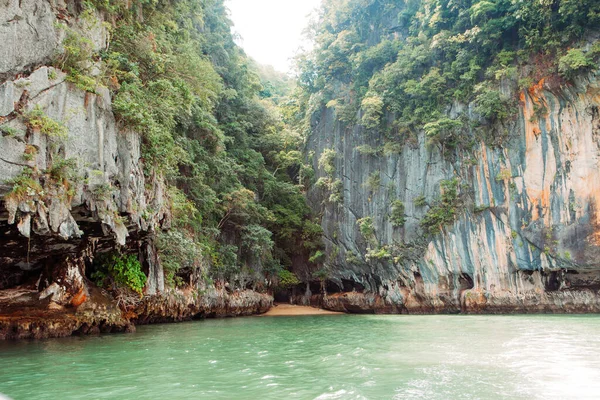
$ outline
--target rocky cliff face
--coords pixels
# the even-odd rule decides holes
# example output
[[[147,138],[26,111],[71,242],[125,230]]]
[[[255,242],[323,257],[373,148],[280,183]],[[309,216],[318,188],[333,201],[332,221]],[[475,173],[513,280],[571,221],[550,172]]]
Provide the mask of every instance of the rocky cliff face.
[[[75,332],[127,330],[132,319],[149,322],[155,319],[140,312],[125,314],[125,307],[97,288],[86,278],[86,268],[98,252],[120,246],[141,257],[148,277],[144,300],[137,299],[129,308],[138,307],[152,301],[162,304],[162,320],[188,319],[204,313],[223,316],[265,311],[273,300],[268,296],[257,295],[243,301],[232,299],[229,313],[229,296],[223,296],[223,304],[206,304],[206,297],[190,295],[185,306],[168,307],[170,295],[165,293],[164,274],[154,246],[154,232],[169,227],[170,217],[160,177],[145,175],[140,149],[141,134],[120,128],[111,109],[111,97],[107,88],[98,88],[94,94],[80,89],[60,70],[47,65],[61,52],[66,26],[88,41],[98,51],[107,47],[108,33],[99,15],[80,16],[76,2],[21,0],[0,2],[0,211],[0,338],[64,336]],[[184,315],[176,311],[177,307],[189,308]]]
[[[99,88],[95,94],[83,91],[67,80],[66,74],[45,64],[59,53],[64,30],[57,25],[62,20],[90,41],[97,51],[107,46],[107,33],[100,20],[80,19],[73,12],[74,5],[45,2],[11,2],[2,9],[3,45],[3,62],[0,76],[7,78],[0,86],[0,117],[2,124],[0,175],[0,195],[4,195],[0,220],[7,233],[1,239],[6,242],[1,262],[5,268],[15,264],[22,270],[39,269],[64,257],[93,242],[101,242],[108,246],[125,245],[128,237],[153,232],[166,218],[160,184],[149,179],[152,188],[147,189],[140,156],[140,138],[137,133],[120,130],[112,113],[110,95],[107,88]],[[157,282],[151,282],[152,290],[156,290]]]
[[[361,154],[360,147],[366,144],[376,148],[384,142],[383,133],[365,132],[360,125],[347,126],[337,121],[333,109],[324,109],[313,117],[313,131],[307,146],[320,177],[328,175],[316,163],[325,149],[333,149],[336,155],[334,178],[341,180],[343,200],[335,205],[328,201],[329,192],[314,188],[310,194],[314,209],[322,211],[331,279],[339,287],[333,291],[351,291],[364,293],[337,294],[323,299],[326,307],[337,310],[395,312],[595,312],[600,311],[599,216],[600,158],[598,74],[580,78],[575,84],[550,85],[543,80],[520,95],[518,117],[508,125],[509,139],[502,147],[492,148],[480,142],[476,145],[471,158],[453,159],[443,156],[439,148],[427,146],[424,133],[418,136],[418,143],[406,144],[397,155]],[[420,225],[423,217],[440,196],[440,182],[456,179],[460,186],[456,204],[458,218],[433,236],[426,235]],[[394,227],[390,218],[395,200],[403,202],[406,221],[402,227]],[[370,238],[361,233],[357,221],[366,217],[373,218],[374,235]],[[465,106],[454,105],[450,113],[469,111]]]

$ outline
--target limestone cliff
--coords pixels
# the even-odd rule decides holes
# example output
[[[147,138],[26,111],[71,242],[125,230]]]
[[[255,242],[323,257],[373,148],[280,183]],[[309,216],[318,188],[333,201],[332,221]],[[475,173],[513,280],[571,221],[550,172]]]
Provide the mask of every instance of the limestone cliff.
[[[158,230],[169,228],[171,219],[162,178],[146,171],[141,153],[141,134],[122,127],[116,120],[112,110],[111,96],[107,87],[98,87],[94,93],[82,89],[61,70],[51,66],[62,51],[66,32],[75,32],[97,51],[103,51],[108,44],[109,33],[100,13],[82,15],[77,2],[22,0],[8,0],[0,3],[0,177],[0,338],[12,338],[62,336],[75,332],[118,331],[130,329],[132,320],[141,323],[159,320],[153,316],[160,304],[161,320],[182,320],[206,314],[224,316],[266,311],[272,302],[271,296],[251,294],[238,301],[238,294],[202,295],[165,290],[164,274],[156,252],[155,235]],[[139,256],[148,277],[143,299],[115,299],[105,291],[95,287],[85,272],[98,253],[118,247]],[[98,74],[103,65],[90,65]],[[177,297],[183,306],[168,300]],[[154,304],[149,309],[144,304]]]
[[[448,160],[439,149],[428,146],[423,132],[418,137],[418,143],[404,146],[398,155],[363,155],[358,150],[366,144],[376,148],[384,141],[383,134],[366,133],[360,125],[345,126],[337,121],[333,109],[325,109],[313,119],[314,129],[308,141],[308,152],[314,152],[314,166],[320,176],[326,176],[316,161],[325,149],[335,150],[335,178],[343,182],[342,203],[332,205],[318,188],[310,193],[314,208],[323,210],[323,223],[333,279],[341,289],[364,291],[366,295],[329,295],[324,301],[329,308],[336,309],[397,312],[477,311],[496,312],[516,311],[525,312],[596,312],[600,310],[600,298],[597,291],[600,282],[598,197],[600,187],[599,90],[598,74],[589,74],[573,83],[551,86],[543,80],[520,94],[518,117],[509,126],[509,141],[501,147],[492,148],[482,143],[477,144],[472,159]],[[423,232],[420,222],[430,207],[440,196],[440,183],[455,178],[460,184],[459,217],[431,238]],[[403,201],[406,221],[402,227],[394,227],[390,217],[394,200]],[[373,219],[375,243],[367,241],[356,222],[365,216]],[[367,182],[373,173],[378,176],[377,188]],[[374,248],[387,249],[382,257],[373,256]],[[547,111],[542,114],[533,112],[540,105]]]
[[[155,186],[147,189],[140,154],[140,136],[136,133],[119,129],[112,112],[108,88],[99,88],[95,94],[84,91],[67,81],[65,72],[43,65],[59,53],[64,30],[57,25],[59,18],[66,20],[89,39],[98,50],[106,45],[107,33],[100,20],[84,21],[69,14],[69,10],[49,2],[27,2],[12,2],[2,11],[3,27],[10,27],[2,43],[7,47],[0,76],[7,77],[0,87],[0,116],[2,123],[0,178],[2,183],[0,194],[4,195],[1,222],[5,227],[3,265],[15,264],[22,270],[41,269],[45,264],[58,262],[93,242],[96,247],[99,241],[108,246],[125,245],[128,237],[135,233],[143,240],[144,233],[150,233],[168,219],[163,204],[160,182],[148,181]],[[25,171],[30,171],[30,180],[18,180]],[[53,123],[58,127],[54,132],[47,126]],[[154,281],[150,285],[155,292],[157,285]],[[14,189],[19,183],[22,187],[20,191]]]

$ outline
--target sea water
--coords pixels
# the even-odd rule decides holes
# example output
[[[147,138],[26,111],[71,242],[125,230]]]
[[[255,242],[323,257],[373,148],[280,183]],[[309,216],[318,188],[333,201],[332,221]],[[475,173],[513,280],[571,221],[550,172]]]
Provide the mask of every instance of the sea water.
[[[328,316],[262,317],[200,321],[187,323],[138,327],[137,333],[0,343],[0,392],[15,400],[38,399],[567,399],[600,398],[600,316],[399,316],[332,315]]]

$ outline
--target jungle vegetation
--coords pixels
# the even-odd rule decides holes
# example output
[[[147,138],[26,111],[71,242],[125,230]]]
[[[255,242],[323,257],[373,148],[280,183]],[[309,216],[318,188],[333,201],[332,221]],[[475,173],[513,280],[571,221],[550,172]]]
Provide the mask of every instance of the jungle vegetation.
[[[159,234],[158,245],[169,280],[174,286],[189,278],[228,282],[236,287],[288,286],[324,273],[320,222],[307,205],[304,193],[312,184],[327,192],[328,203],[335,205],[344,201],[335,166],[336,154],[332,148],[320,155],[318,164],[326,176],[315,181],[311,154],[303,154],[304,139],[310,134],[314,115],[325,108],[333,108],[340,123],[361,125],[366,135],[375,130],[383,132],[387,142],[380,148],[363,147],[360,152],[373,157],[400,151],[405,144],[415,144],[418,134],[425,133],[429,145],[439,147],[445,155],[466,151],[479,139],[498,146],[507,138],[504,122],[514,117],[519,94],[542,79],[559,86],[597,65],[600,47],[588,38],[600,21],[600,1],[588,0],[325,0],[309,32],[315,44],[314,50],[297,58],[297,83],[268,67],[257,65],[235,44],[224,0],[88,0],[80,3],[84,13],[101,13],[111,33],[109,48],[95,55],[89,42],[67,30],[64,54],[56,62],[74,84],[88,92],[103,84],[111,90],[114,111],[122,128],[142,132],[146,180],[166,183],[174,227]],[[421,227],[430,234],[453,220],[458,183],[450,180],[440,201],[432,207]],[[397,229],[405,224],[403,202],[393,202],[389,218]],[[102,74],[90,74],[90,59],[102,66]],[[370,238],[368,218],[360,222],[362,234]],[[375,175],[370,186],[379,186]]]
[[[82,3],[83,14],[101,13],[110,32],[110,44],[106,50],[94,55],[87,41],[68,30],[64,46],[66,52],[56,61],[69,75],[69,79],[83,89],[93,91],[101,84],[111,89],[114,112],[122,129],[132,129],[143,134],[143,157],[147,182],[160,181],[166,184],[173,221],[171,229],[160,233],[157,242],[169,283],[175,285],[199,279],[227,282],[233,287],[262,287],[290,281],[290,272],[295,265],[301,265],[307,275],[313,266],[308,260],[320,247],[320,226],[314,220],[303,195],[302,175],[310,174],[300,153],[303,137],[285,122],[285,101],[295,83],[286,76],[252,61],[234,42],[225,2],[221,0],[174,0],[166,1],[136,0],[89,0]],[[93,76],[81,61],[92,59],[102,66],[102,74]]]

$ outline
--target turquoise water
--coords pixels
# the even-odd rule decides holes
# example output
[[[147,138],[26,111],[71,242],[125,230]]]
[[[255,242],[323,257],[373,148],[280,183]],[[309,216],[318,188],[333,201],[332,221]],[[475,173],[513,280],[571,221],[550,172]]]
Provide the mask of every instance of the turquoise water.
[[[14,399],[366,399],[531,399],[600,398],[600,316],[343,316],[284,317],[262,317],[202,321],[180,324],[139,327],[136,334],[80,337],[33,342],[0,343],[0,392]]]

